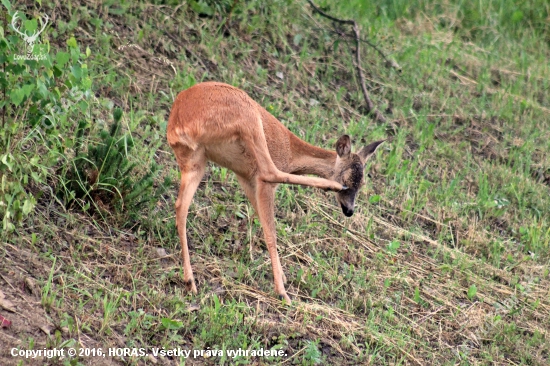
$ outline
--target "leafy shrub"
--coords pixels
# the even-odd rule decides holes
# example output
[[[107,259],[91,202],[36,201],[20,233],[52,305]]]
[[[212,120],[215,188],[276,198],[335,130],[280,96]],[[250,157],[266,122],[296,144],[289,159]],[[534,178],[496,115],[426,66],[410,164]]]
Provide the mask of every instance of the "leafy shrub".
[[[88,68],[84,61],[89,55],[89,50],[83,55],[74,37],[66,41],[67,49],[58,51],[53,57],[46,44],[37,41],[33,48],[29,47],[20,35],[10,25],[5,29],[0,26],[0,66],[5,72],[0,73],[0,88],[4,94],[0,101],[1,116],[0,125],[0,216],[2,220],[1,231],[12,232],[18,223],[33,211],[38,196],[49,189],[48,176],[64,158],[67,151],[73,147],[74,140],[66,137],[67,133],[75,129],[72,121],[85,119],[91,97],[91,80],[88,75]],[[31,34],[37,30],[37,19],[26,19],[25,15],[19,12],[15,21],[19,31],[26,34]],[[3,7],[0,11],[7,12],[7,19],[10,23],[16,12],[8,0],[2,0]],[[47,26],[42,35],[49,33]]]
[[[101,131],[98,138],[89,129],[92,111],[90,105],[97,102],[91,91],[92,83],[85,60],[92,54],[88,47],[83,54],[74,36],[66,40],[66,50],[54,50],[55,46],[48,41],[37,39],[33,47],[29,47],[22,34],[32,35],[37,29],[39,22],[35,19],[29,19],[6,0],[2,0],[0,10],[7,13],[8,28],[0,28],[0,67],[4,72],[0,73],[0,92],[4,93],[0,101],[0,218],[2,222],[0,231],[9,232],[15,230],[17,224],[33,212],[38,199],[44,192],[60,194],[66,203],[81,202],[84,209],[92,205],[96,210],[121,212],[124,206],[131,205],[134,210],[154,201],[167,185],[167,180],[155,190],[152,181],[159,167],[153,164],[149,172],[139,178],[134,171],[136,164],[130,164],[126,154],[133,148],[133,140],[127,135],[121,135],[119,123],[122,111],[115,111],[115,120],[109,131]],[[43,17],[39,24],[46,25],[41,36],[48,35],[49,28]],[[60,188],[51,187],[59,181],[53,173],[61,173]],[[95,147],[90,141],[100,141]],[[18,32],[11,25],[12,19]]]

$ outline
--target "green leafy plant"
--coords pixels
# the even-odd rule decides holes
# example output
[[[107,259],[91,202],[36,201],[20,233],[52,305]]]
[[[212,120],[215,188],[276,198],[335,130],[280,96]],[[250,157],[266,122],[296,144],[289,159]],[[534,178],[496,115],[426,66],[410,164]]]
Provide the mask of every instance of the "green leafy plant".
[[[306,365],[313,365],[322,363],[322,354],[318,347],[319,346],[319,342],[318,340],[316,341],[307,341],[307,345],[306,345],[303,357],[303,364]]]
[[[400,242],[396,240],[394,240],[388,244],[387,249],[388,252],[393,255],[396,255],[398,250],[400,247]]]
[[[474,284],[472,284],[468,289],[467,295],[470,300],[473,301],[477,293],[477,286]]]
[[[0,89],[3,95],[0,99],[1,118],[0,125],[0,216],[2,223],[0,230],[10,232],[28,215],[33,212],[39,196],[48,190],[50,176],[55,166],[62,162],[68,149],[72,147],[73,140],[61,137],[74,128],[71,121],[83,119],[88,110],[91,94],[91,80],[88,75],[88,69],[84,60],[89,55],[80,53],[80,49],[74,37],[68,40],[66,51],[60,50],[52,57],[55,51],[48,49],[47,45],[37,41],[31,49],[25,42],[20,34],[30,34],[36,31],[37,19],[27,19],[25,14],[16,11],[8,1],[2,0],[4,7],[0,9],[18,28],[8,26],[0,32],[0,66],[3,71],[0,75]],[[48,28],[44,27],[44,34],[48,33]]]

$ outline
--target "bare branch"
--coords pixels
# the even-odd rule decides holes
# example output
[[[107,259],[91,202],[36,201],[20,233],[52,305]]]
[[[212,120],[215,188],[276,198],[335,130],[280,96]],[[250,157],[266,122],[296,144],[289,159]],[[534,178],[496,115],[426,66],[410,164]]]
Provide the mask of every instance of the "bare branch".
[[[386,122],[386,118],[375,108],[374,104],[370,98],[367,90],[365,80],[361,66],[360,45],[361,41],[365,41],[360,38],[360,33],[358,24],[353,20],[344,20],[336,18],[326,13],[316,6],[311,0],[307,0],[314,10],[316,12],[322,16],[330,20],[343,24],[353,25],[353,28],[355,37],[354,37],[356,45],[355,64],[361,88],[363,93],[364,99],[366,105],[367,113],[372,115],[375,120],[381,122]],[[383,57],[387,60],[387,58]]]
[[[386,61],[386,66],[389,67],[396,69],[399,72],[401,72],[401,68],[398,63],[394,60],[385,55],[381,49],[376,45],[367,39],[363,38],[359,38],[361,42],[365,43],[379,53],[382,58]],[[333,33],[345,38],[350,38],[355,40],[355,38],[348,34],[335,30],[329,30],[329,32]]]
[[[364,77],[363,72],[361,67],[360,48],[360,36],[358,24],[354,22],[354,32],[356,36],[356,67],[361,87],[364,97],[365,102],[367,106],[367,113],[373,113],[374,119],[380,122],[386,122],[386,118],[375,108],[373,103],[369,96],[366,86]]]
[[[344,20],[336,18],[328,14],[323,11],[318,7],[310,0],[307,0],[310,5],[312,6],[315,11],[324,17],[333,21],[338,22],[343,24],[347,24],[354,25],[356,21],[352,20]]]

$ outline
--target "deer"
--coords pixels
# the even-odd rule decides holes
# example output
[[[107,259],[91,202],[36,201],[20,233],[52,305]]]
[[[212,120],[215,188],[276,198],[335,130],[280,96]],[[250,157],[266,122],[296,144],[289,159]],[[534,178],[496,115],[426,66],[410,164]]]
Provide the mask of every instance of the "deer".
[[[181,174],[181,181],[175,206],[177,230],[181,245],[181,255],[183,262],[183,281],[188,291],[196,295],[197,289],[191,265],[186,232],[186,223],[190,205],[204,174],[207,161],[213,162],[234,172],[239,183],[258,216],[260,221],[271,262],[275,291],[281,300],[291,305],[291,300],[285,289],[286,278],[278,255],[274,206],[275,190],[279,184],[292,184],[318,188],[336,193],[336,199],[346,217],[353,216],[356,195],[364,183],[364,167],[367,160],[385,140],[375,141],[352,154],[351,137],[345,134],[337,140],[335,151],[327,150],[312,145],[300,139],[244,91],[230,85],[218,82],[202,82],[179,93],[174,101],[169,117],[167,128],[167,140],[175,155]]]

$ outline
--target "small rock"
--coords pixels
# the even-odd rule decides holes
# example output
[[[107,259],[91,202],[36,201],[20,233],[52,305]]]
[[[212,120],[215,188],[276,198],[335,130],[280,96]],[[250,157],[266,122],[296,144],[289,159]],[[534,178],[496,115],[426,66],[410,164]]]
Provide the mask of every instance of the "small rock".
[[[187,309],[188,312],[192,312],[200,310],[200,306],[196,304],[190,304]]]
[[[309,99],[309,104],[312,106],[316,106],[320,104],[320,102],[312,98]]]
[[[0,289],[0,307],[1,307],[6,310],[12,312],[16,312],[14,305],[12,302],[6,299],[4,294]]]

